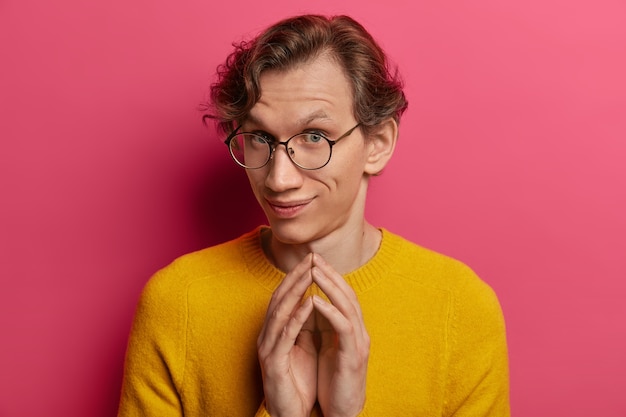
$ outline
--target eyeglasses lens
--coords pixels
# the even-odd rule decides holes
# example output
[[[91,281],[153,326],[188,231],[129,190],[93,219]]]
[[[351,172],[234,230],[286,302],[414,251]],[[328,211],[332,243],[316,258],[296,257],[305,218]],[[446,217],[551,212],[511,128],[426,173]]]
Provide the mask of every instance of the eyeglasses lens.
[[[305,133],[294,136],[290,139],[287,144],[282,143],[287,149],[289,156],[294,163],[304,169],[317,169],[323,166],[328,162],[331,152],[331,147],[329,143],[323,136],[313,133]],[[242,133],[234,136],[230,143],[230,149],[231,153],[238,163],[243,166],[250,169],[259,168],[265,165],[270,158],[271,152],[271,147],[275,147],[281,145],[269,141],[259,135],[248,133]],[[274,152],[279,151],[276,148]]]

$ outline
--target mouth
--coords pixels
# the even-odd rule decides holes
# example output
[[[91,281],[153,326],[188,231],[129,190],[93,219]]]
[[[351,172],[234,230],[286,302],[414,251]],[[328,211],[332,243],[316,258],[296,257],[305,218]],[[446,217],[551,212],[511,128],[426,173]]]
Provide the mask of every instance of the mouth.
[[[294,201],[272,201],[266,199],[267,205],[274,215],[281,218],[293,218],[307,207],[313,199],[306,200]]]

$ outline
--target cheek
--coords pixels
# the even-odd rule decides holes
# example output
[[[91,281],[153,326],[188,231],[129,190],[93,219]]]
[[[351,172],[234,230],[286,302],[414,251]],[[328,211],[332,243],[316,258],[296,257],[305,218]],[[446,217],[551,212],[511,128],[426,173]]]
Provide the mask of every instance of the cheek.
[[[323,184],[327,188],[329,192],[334,194],[336,199],[341,200],[353,200],[355,195],[358,191],[361,182],[363,178],[363,170],[357,161],[350,161],[349,163],[332,165],[328,167],[328,171],[320,172],[321,175],[315,177],[315,180]]]
[[[257,170],[246,170],[248,181],[252,190],[254,194],[258,197],[260,191],[263,186],[264,182],[264,176]]]
[[[338,184],[352,184],[359,183],[364,174],[365,166],[365,158],[361,148],[359,148],[344,157],[340,158],[337,158],[336,164],[332,165],[333,174],[333,178],[335,178]]]
[[[259,184],[263,184],[265,178],[267,174],[267,167],[262,167],[264,168],[254,169],[245,169],[246,174],[251,185]]]

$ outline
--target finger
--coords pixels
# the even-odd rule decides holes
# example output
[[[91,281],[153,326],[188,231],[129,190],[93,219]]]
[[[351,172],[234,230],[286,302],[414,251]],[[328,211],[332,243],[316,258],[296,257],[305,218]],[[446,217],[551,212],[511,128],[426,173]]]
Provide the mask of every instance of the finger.
[[[313,269],[317,268],[328,278],[329,282],[346,296],[352,302],[356,302],[357,298],[355,293],[351,286],[346,281],[343,276],[336,271],[333,267],[324,260],[322,256],[318,254],[314,254],[312,258]],[[326,295],[330,297],[330,293]]]
[[[309,270],[304,273],[296,283],[281,297],[276,297],[276,302],[272,303],[268,309],[263,328],[259,336],[259,343],[263,343],[267,344],[271,347],[275,344],[284,328],[295,313],[300,305],[304,294],[306,290],[312,283],[312,278]]]
[[[285,276],[273,293],[266,313],[266,320],[273,311],[276,305],[281,302],[285,294],[290,291],[295,284],[301,279],[306,271],[310,268],[312,256],[313,255],[309,254],[289,272]]]
[[[297,308],[283,329],[274,347],[274,353],[279,357],[282,355],[287,355],[296,344],[309,353],[315,353],[315,347],[313,337],[313,333],[310,328],[312,313],[314,308],[312,298],[308,298]]]
[[[258,339],[258,347],[264,342],[273,345],[278,337],[283,328],[301,302],[304,294],[312,282],[312,277],[310,273],[311,256],[307,255],[292,271],[288,273],[272,295],[266,314],[265,320]]]
[[[315,265],[312,270],[313,279],[327,296],[332,304],[350,323],[359,339],[368,340],[368,335],[365,326],[361,308],[355,293],[342,276],[338,273],[319,255],[315,253],[313,261]]]
[[[312,267],[312,254],[308,254],[289,272],[285,276],[280,284],[274,291],[268,307],[268,312],[271,311],[271,308],[281,301],[284,296],[292,289],[294,285],[297,285],[302,276]]]
[[[328,264],[317,263],[312,269],[312,274],[313,280],[328,297],[332,304],[338,308],[342,313],[357,325],[357,322],[362,322],[363,318],[359,302],[352,288],[346,283],[345,279]]]
[[[361,333],[360,329],[356,330],[352,323],[333,305],[316,295],[312,298],[316,310],[324,319],[317,318],[317,325],[321,335],[321,349],[332,348],[337,340],[339,351],[350,353],[358,352],[362,341]],[[350,359],[358,359],[354,357]]]

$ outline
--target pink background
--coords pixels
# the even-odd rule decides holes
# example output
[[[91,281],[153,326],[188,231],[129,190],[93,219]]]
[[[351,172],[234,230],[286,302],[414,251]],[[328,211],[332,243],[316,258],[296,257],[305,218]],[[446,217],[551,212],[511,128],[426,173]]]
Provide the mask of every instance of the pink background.
[[[180,254],[237,236],[263,220],[247,188],[244,172],[233,165],[215,133],[201,126],[197,107],[206,94],[215,66],[223,60],[232,42],[283,17],[300,12],[349,13],[362,22],[385,47],[404,75],[410,106],[401,126],[401,139],[392,165],[371,186],[369,216],[374,223],[469,263],[498,293],[507,319],[511,366],[512,407],[514,416],[626,416],[626,168],[626,4],[623,0],[429,1],[388,0],[377,2],[322,0],[316,2],[235,0],[216,5],[209,1],[84,1],[7,0],[0,2],[0,417],[113,417],[118,399],[126,340],[139,291],[151,274]]]

